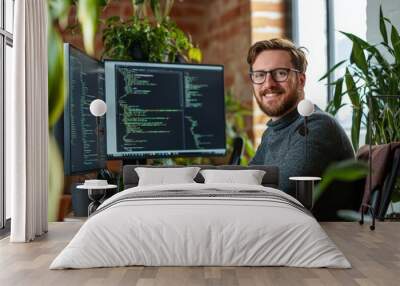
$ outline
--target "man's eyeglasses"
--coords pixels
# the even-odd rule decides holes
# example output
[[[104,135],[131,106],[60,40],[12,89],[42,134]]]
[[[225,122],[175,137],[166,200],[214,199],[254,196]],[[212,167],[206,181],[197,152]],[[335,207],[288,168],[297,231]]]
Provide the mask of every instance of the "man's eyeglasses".
[[[249,73],[251,81],[255,84],[263,84],[265,81],[268,73],[270,73],[272,78],[275,82],[283,82],[287,80],[290,72],[292,71],[295,72],[300,72],[299,70],[288,68],[278,68],[267,71],[268,70],[265,70],[253,71]]]

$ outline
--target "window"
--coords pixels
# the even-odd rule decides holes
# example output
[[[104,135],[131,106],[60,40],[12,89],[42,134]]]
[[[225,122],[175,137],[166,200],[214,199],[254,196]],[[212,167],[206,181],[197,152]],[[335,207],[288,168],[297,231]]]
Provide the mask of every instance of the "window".
[[[309,66],[307,70],[307,78],[305,91],[306,97],[318,105],[320,108],[325,109],[328,101],[332,98],[333,88],[328,87],[328,81],[332,82],[339,76],[343,75],[344,69],[338,69],[333,77],[323,81],[318,81],[334,64],[344,59],[348,59],[351,51],[352,45],[350,40],[338,31],[343,31],[355,34],[361,38],[366,40],[366,35],[367,23],[366,19],[367,7],[367,0],[337,0],[333,1],[329,0],[294,0],[292,3],[293,34],[293,38],[297,45],[306,47],[309,50],[308,57]],[[352,109],[350,104],[340,110],[337,115],[338,122],[345,128],[346,132],[350,135],[351,124],[352,120]],[[360,138],[365,138],[361,133]],[[344,103],[350,103],[348,100]]]
[[[14,0],[0,0],[0,228],[4,228],[7,219],[11,218],[10,205],[10,194],[4,189],[4,156],[5,152],[4,147],[4,138],[5,140],[4,132],[5,120],[4,116],[5,112],[4,108],[5,102],[5,98],[10,95],[12,86],[10,85],[11,79],[11,70],[13,65],[12,61],[13,33]]]
[[[306,84],[305,89],[306,98],[318,105],[321,109],[325,109],[328,97],[327,80],[319,81],[323,74],[325,74],[327,70],[327,52],[326,21],[327,17],[326,4],[326,0],[297,0],[292,2],[294,6],[293,9],[293,38],[296,44],[307,49],[306,53],[308,61]]]
[[[330,14],[332,18],[330,27],[332,43],[330,43],[331,55],[332,61],[331,59],[330,67],[342,60],[348,59],[352,48],[352,42],[345,36],[338,31],[343,31],[351,33],[365,40],[366,40],[367,24],[366,18],[367,8],[367,0],[355,0],[351,1],[343,0],[331,1]],[[348,104],[339,111],[336,117],[348,134],[351,132],[352,114],[352,108],[349,100],[346,96],[346,100],[342,103]],[[344,74],[345,70],[344,65],[335,71],[334,78],[330,78],[333,81]],[[361,134],[359,139],[364,140],[365,136]],[[360,146],[364,143],[360,142]]]

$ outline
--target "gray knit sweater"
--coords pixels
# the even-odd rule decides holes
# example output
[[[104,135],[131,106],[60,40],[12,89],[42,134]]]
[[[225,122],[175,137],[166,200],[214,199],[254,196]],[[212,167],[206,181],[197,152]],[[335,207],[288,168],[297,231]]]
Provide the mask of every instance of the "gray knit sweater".
[[[327,166],[333,162],[347,159],[354,158],[354,152],[351,144],[347,136],[342,128],[333,117],[316,107],[314,113],[308,118],[307,125],[308,129],[307,142],[307,155],[306,151],[305,137],[300,134],[300,130],[304,123],[304,118],[298,114],[297,109],[275,121],[270,120],[267,124],[267,128],[262,137],[262,141],[253,159],[251,160],[250,165],[269,165],[278,166],[280,174],[279,179],[279,185],[280,189],[292,195],[295,195],[295,186],[294,182],[287,179],[292,176],[321,176]]]

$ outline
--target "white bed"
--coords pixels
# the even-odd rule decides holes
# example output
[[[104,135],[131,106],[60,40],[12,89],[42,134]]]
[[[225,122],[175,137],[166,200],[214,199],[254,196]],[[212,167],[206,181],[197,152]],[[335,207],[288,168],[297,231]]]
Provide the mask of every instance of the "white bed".
[[[261,186],[238,184],[203,184],[193,183],[168,185],[134,187],[117,194],[103,203],[95,214],[91,216],[68,245],[51,264],[50,269],[105,267],[136,265],[155,266],[276,266],[350,268],[350,264],[342,253],[330,239],[318,223],[296,200],[277,189]],[[157,191],[161,194],[176,193],[171,196],[157,196]],[[201,196],[191,196],[191,193],[199,193]]]

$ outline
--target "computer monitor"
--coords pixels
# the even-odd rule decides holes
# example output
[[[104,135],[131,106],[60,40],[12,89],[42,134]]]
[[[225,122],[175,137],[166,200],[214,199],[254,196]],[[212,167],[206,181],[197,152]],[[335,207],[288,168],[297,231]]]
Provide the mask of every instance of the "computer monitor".
[[[217,156],[226,154],[224,91],[224,85],[223,66],[212,65],[150,63],[113,61],[105,61],[106,102],[108,107],[107,116],[107,155],[111,158],[133,159],[156,158],[179,156]]]
[[[64,171],[66,175],[80,174],[105,168],[106,164],[105,156],[106,154],[106,142],[105,119],[103,116],[100,121],[99,136],[97,136],[96,127],[96,119],[90,112],[89,107],[91,102],[97,98],[105,100],[104,85],[104,65],[68,43],[64,43],[64,55],[65,89],[64,124]],[[100,142],[97,142],[98,138]]]

